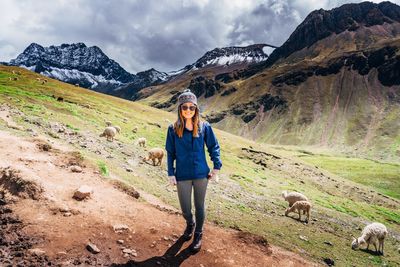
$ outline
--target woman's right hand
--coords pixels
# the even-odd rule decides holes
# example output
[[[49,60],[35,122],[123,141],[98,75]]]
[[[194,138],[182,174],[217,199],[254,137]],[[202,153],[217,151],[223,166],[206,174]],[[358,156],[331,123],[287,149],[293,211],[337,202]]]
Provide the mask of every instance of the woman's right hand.
[[[172,185],[176,185],[177,184],[176,177],[174,176],[168,176],[169,178],[169,183]]]

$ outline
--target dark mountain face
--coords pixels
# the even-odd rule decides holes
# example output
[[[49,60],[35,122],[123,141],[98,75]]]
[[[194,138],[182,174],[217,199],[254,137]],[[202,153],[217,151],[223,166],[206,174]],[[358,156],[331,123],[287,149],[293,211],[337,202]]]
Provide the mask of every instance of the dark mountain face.
[[[364,2],[359,4],[346,4],[340,7],[327,11],[322,9],[311,12],[301,24],[296,29],[282,46],[274,50],[266,62],[266,66],[270,66],[280,59],[285,58],[294,52],[310,46],[318,41],[323,39],[333,34],[338,34],[345,31],[356,31],[359,27],[364,26],[369,27],[386,23],[390,24],[396,22],[400,22],[400,7],[390,2],[384,2],[377,4],[369,2]]]
[[[117,88],[109,93],[115,96],[130,100],[135,100],[138,98],[137,93],[140,89],[154,85],[158,85],[166,81],[171,77],[166,72],[160,72],[152,68],[152,69],[137,73],[134,80],[130,83],[121,86],[121,87]]]

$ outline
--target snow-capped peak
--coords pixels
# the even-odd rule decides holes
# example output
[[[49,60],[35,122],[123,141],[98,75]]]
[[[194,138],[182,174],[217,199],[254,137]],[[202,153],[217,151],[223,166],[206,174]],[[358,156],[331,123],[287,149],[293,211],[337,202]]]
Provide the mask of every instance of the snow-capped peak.
[[[233,47],[217,48],[212,50],[205,53],[206,54],[194,63],[194,67],[201,68],[206,66],[217,65],[227,65],[244,62],[247,63],[255,63],[259,62],[264,61],[268,58],[268,55],[264,53],[263,48],[266,44],[257,44],[244,47]]]

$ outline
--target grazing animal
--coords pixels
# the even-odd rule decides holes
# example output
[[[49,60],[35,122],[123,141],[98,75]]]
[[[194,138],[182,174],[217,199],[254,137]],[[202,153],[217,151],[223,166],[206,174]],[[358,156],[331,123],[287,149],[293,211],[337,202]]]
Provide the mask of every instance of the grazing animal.
[[[153,161],[153,166],[159,165],[161,166],[164,155],[164,153],[163,149],[159,148],[151,148],[148,153],[148,157],[145,159],[146,161],[151,160]],[[157,165],[156,163],[157,160]]]
[[[139,146],[141,146],[145,147],[146,145],[146,138],[142,137],[137,139],[139,140],[137,142]]]
[[[384,240],[386,236],[388,233],[386,226],[381,223],[375,222],[368,225],[364,228],[360,237],[356,238],[353,237],[352,246],[352,250],[356,249],[361,245],[366,243],[367,245],[367,250],[369,249],[369,245],[372,243],[374,245],[376,253],[381,253],[381,255],[384,255]],[[378,249],[377,248],[376,243],[378,240],[379,244]]]
[[[308,222],[310,218],[311,203],[307,201],[296,201],[292,206],[286,209],[285,214],[287,217],[289,213],[297,211],[299,215],[299,219],[301,222],[301,212],[302,210],[304,215],[305,214],[307,215],[306,222]]]
[[[104,137],[104,135],[107,139],[107,141],[113,141],[115,136],[117,133],[117,131],[115,127],[109,126],[111,127],[106,127],[102,134],[100,134],[100,137]]]

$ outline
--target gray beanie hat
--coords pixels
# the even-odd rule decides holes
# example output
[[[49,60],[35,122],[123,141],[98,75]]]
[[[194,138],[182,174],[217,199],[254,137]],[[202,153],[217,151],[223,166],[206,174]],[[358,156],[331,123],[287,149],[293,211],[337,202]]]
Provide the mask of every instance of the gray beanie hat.
[[[179,106],[184,103],[189,102],[193,103],[193,104],[197,105],[197,99],[196,95],[191,92],[190,89],[185,89],[182,94],[179,95],[178,100],[178,104]]]

